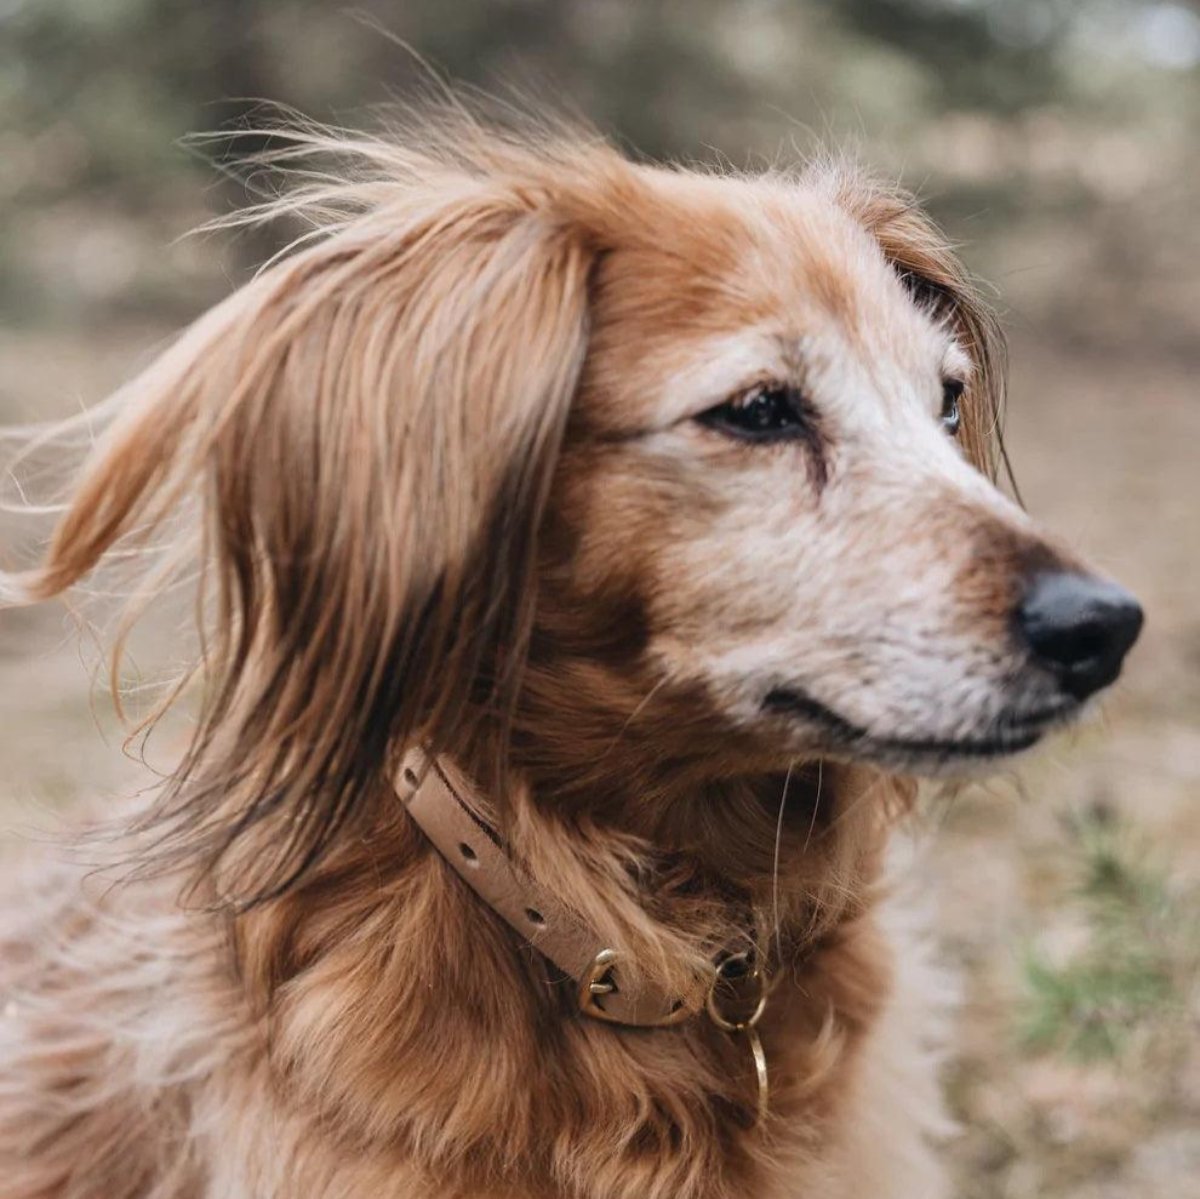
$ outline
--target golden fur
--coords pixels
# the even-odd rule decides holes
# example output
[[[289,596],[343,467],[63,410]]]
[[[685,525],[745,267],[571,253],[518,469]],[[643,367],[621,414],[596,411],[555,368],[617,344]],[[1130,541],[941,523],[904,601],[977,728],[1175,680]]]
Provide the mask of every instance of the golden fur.
[[[910,803],[911,783],[790,729],[785,716],[747,716],[744,666],[798,659],[909,730],[935,693],[894,694],[869,680],[905,671],[849,625],[903,574],[932,580],[920,608],[953,632],[948,671],[964,638],[995,639],[1021,561],[1052,552],[984,478],[996,468],[1002,355],[995,327],[942,236],[908,199],[836,166],[737,178],[636,164],[587,137],[499,132],[464,118],[381,139],[295,134],[294,157],[333,163],[271,207],[315,222],[315,232],[200,321],[124,392],[37,569],[0,582],[0,596],[26,603],[68,590],[116,548],[140,544],[185,511],[198,511],[198,539],[182,540],[145,592],[202,563],[201,705],[187,752],[152,801],[133,813],[118,886],[38,860],[0,919],[0,1177],[7,1199],[401,1199],[723,1199],[731,1196],[930,1199],[945,1192],[927,1136],[944,1127],[920,1023],[934,1001],[921,953],[880,908],[887,828]],[[770,1119],[759,1127],[747,1047],[699,1018],[674,1030],[618,1030],[579,1018],[553,971],[472,895],[412,826],[390,785],[401,754],[417,738],[454,757],[484,785],[517,858],[667,989],[709,968],[713,950],[753,926],[775,985],[761,1029],[772,1078]],[[859,409],[824,417],[826,452],[749,454],[697,426],[687,405],[747,353],[746,328],[795,321],[782,370],[865,397],[868,377],[900,379],[909,405],[854,463],[839,453]],[[943,359],[967,375],[960,457],[925,410]],[[995,688],[983,665],[949,685],[968,698]],[[869,505],[840,498],[857,480],[891,489]],[[793,624],[799,595],[822,636]],[[829,654],[855,644],[859,674]]]

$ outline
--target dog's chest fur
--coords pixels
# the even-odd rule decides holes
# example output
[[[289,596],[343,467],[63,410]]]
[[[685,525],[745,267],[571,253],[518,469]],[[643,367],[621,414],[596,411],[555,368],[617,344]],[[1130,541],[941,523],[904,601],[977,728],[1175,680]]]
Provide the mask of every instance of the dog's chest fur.
[[[331,1199],[336,1196],[554,1199],[784,1197],[936,1199],[941,1177],[924,1137],[943,1130],[927,1028],[941,1001],[921,950],[888,911],[879,908],[847,925],[801,972],[778,985],[762,1029],[773,1080],[770,1126],[752,1127],[753,1079],[747,1047],[709,1028],[623,1032],[575,1018],[547,1027],[527,998],[533,964],[514,960],[508,940],[485,914],[473,910],[464,926],[461,891],[434,862],[368,887],[325,876],[325,905],[277,907],[235,931],[215,917],[170,912],[161,887],[98,892],[94,907],[51,900],[78,887],[78,877],[44,874],[21,917],[6,915],[0,949],[16,978],[0,1029],[7,1065],[0,1097],[0,1161],[12,1198],[131,1199]],[[253,1001],[266,971],[277,983],[269,1008]]]

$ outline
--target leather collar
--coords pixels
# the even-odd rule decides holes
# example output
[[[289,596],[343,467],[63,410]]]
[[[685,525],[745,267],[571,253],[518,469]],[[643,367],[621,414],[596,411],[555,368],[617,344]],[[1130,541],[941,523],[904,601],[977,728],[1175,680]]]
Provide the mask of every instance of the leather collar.
[[[768,1117],[769,1091],[766,1055],[757,1030],[769,993],[765,975],[749,950],[723,950],[713,961],[713,977],[705,992],[691,1000],[663,992],[647,982],[637,982],[622,951],[606,944],[597,932],[521,871],[510,857],[497,830],[483,816],[476,792],[465,775],[443,759],[434,760],[418,748],[406,754],[396,786],[411,816],[448,863],[472,889],[528,943],[577,984],[579,1010],[588,1017],[621,1026],[657,1028],[675,1024],[703,1011],[717,1028],[731,1037],[742,1037],[750,1049],[757,1089],[756,1112],[760,1123]]]
[[[619,947],[609,946],[599,934],[520,870],[509,855],[499,833],[482,814],[477,791],[464,774],[443,758],[433,760],[419,748],[407,752],[396,786],[408,812],[442,856],[485,903],[503,918],[526,942],[577,983],[580,1010],[584,1015],[615,1024],[639,1027],[660,1027],[677,1023],[703,1009],[705,998],[702,993],[690,1000],[663,992],[647,982],[636,984]]]

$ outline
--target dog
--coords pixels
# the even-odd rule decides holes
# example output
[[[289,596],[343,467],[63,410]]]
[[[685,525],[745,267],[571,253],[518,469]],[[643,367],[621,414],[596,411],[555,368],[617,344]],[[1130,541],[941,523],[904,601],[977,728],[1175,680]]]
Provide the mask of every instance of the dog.
[[[935,973],[888,898],[886,847],[922,776],[981,774],[1033,746],[1114,679],[1143,622],[1136,600],[1052,541],[997,486],[1004,353],[998,326],[944,236],[908,196],[836,161],[747,174],[635,162],[592,134],[498,128],[474,117],[440,117],[377,137],[300,129],[275,159],[301,177],[266,213],[304,218],[311,231],[191,328],[119,396],[36,568],[2,578],[8,604],[48,600],[160,533],[168,545],[138,595],[199,569],[195,718],[177,765],[110,846],[121,879],[103,885],[83,866],[36,855],[0,917],[0,1178],[10,1199],[733,1199],[934,1199],[948,1188],[933,1140],[948,1127],[937,1094]]]

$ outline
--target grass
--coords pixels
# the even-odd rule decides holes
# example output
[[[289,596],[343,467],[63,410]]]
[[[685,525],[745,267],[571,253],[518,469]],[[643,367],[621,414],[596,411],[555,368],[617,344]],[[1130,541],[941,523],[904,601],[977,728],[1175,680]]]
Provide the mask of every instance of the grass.
[[[1097,803],[1069,821],[1068,838],[1074,882],[1061,902],[1077,916],[1083,933],[1071,950],[1057,958],[1036,940],[1027,945],[1023,959],[1024,994],[1017,1011],[1018,1039],[1028,1051],[1059,1053],[1078,1063],[1119,1060],[1137,1046],[1174,1031],[1185,1016],[1187,998],[1200,970],[1200,924],[1195,917],[1197,896],[1171,889],[1169,871],[1158,862],[1134,826]]]

